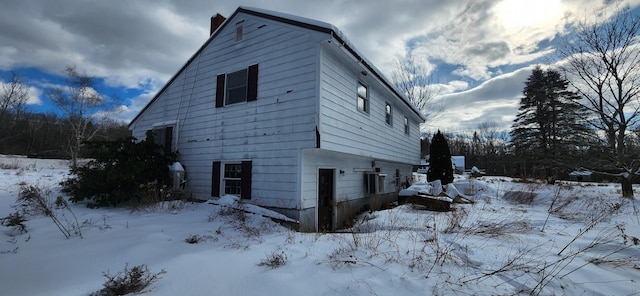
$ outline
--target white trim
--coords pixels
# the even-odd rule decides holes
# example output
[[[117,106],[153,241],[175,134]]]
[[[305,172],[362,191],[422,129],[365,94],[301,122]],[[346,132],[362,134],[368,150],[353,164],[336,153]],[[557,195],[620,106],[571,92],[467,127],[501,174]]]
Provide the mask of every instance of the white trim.
[[[178,121],[179,120],[172,120],[168,121],[160,122],[152,124],[153,129],[154,128],[157,127],[173,125],[177,125]]]

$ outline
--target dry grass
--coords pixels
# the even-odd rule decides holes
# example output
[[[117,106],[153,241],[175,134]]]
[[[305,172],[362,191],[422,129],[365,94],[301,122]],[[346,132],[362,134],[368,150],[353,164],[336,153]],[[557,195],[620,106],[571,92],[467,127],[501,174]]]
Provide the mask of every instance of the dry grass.
[[[280,250],[276,250],[270,254],[263,260],[259,263],[258,262],[258,266],[264,266],[273,269],[280,267],[286,264],[288,259],[287,256],[284,251]]]
[[[187,203],[186,199],[182,199],[179,192],[175,192],[167,188],[167,186],[158,186],[156,181],[140,185],[139,191],[137,193],[138,198],[137,201],[129,203],[129,208],[133,211],[153,212],[178,211],[183,209]]]

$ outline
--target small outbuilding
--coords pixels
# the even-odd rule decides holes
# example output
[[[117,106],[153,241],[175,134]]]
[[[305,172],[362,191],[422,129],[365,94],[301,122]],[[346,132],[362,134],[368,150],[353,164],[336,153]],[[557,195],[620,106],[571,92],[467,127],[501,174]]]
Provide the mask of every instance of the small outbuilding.
[[[593,173],[589,171],[572,171],[569,175],[569,179],[570,181],[589,182],[593,181]]]

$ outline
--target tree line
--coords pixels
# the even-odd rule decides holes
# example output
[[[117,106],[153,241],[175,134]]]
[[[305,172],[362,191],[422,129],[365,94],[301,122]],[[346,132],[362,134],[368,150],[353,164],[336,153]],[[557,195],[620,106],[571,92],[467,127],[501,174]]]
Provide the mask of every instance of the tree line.
[[[28,155],[47,150],[59,150],[66,151],[72,159],[74,168],[76,159],[83,155],[81,150],[85,141],[94,140],[111,140],[130,136],[130,132],[124,123],[109,119],[108,104],[109,100],[100,95],[95,91],[93,78],[85,74],[81,74],[73,67],[66,67],[66,85],[54,87],[46,90],[46,96],[57,108],[57,112],[41,113],[30,110],[27,104],[30,95],[28,87],[19,73],[13,72],[0,89],[0,154]]]

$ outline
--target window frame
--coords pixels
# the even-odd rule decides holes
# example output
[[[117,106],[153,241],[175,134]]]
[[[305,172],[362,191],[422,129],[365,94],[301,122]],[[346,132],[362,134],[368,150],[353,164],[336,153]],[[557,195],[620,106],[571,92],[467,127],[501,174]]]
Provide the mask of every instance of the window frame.
[[[241,199],[248,200],[252,198],[252,178],[253,164],[252,160],[232,161],[216,160],[212,162],[211,191],[211,197],[220,197],[226,194],[232,194],[237,196]],[[230,175],[226,173],[230,171],[227,167],[227,165],[238,165],[240,166],[235,168],[235,175]],[[232,187],[236,189],[230,192],[230,191],[227,189]],[[230,184],[232,181],[237,183],[232,185],[227,183],[228,180]]]
[[[259,64],[254,64],[245,68],[231,72],[218,74],[216,78],[215,107],[217,108],[255,101],[258,99],[258,86]],[[235,99],[230,102],[229,85],[230,84],[234,74],[241,74],[245,72],[246,70],[246,75],[240,75],[244,81],[240,84],[234,85],[234,90],[244,90],[244,100]]]
[[[385,124],[391,127],[393,126],[393,109],[392,105],[388,102],[385,102]]]
[[[154,125],[150,131],[153,134],[154,144],[160,146],[160,151],[163,155],[167,155],[171,154],[174,150],[176,143],[174,142],[176,137],[175,135],[176,131],[176,124],[164,124],[160,125]]]
[[[410,135],[410,124],[409,120],[407,116],[404,116],[404,132],[406,135]]]
[[[222,174],[221,178],[222,182],[222,191],[224,195],[234,195],[240,197],[242,196],[242,162],[224,162],[222,168]],[[227,169],[228,166],[236,166],[235,170],[233,171]],[[235,175],[231,176],[226,175],[229,172],[235,172]],[[233,182],[236,184],[232,186],[227,184]],[[229,193],[228,189],[236,189]]]
[[[224,104],[225,106],[243,103],[246,103],[248,100],[248,87],[249,83],[248,74],[248,67],[240,70],[228,73],[225,74],[225,86],[224,84],[225,89]],[[239,90],[244,90],[242,97],[243,99],[239,100],[237,98],[232,102],[230,101],[231,97],[231,91],[236,91]],[[239,78],[240,76],[244,80],[236,85],[230,86],[234,79],[230,79],[237,74]]]
[[[357,107],[358,111],[368,114],[370,109],[369,106],[369,88],[367,85],[360,81],[358,81],[356,90],[357,96]],[[361,88],[364,89],[364,96],[360,93]],[[361,103],[362,100],[362,105]]]
[[[365,172],[365,186],[364,191],[366,195],[370,195],[385,194],[385,180],[387,175],[379,172]]]

